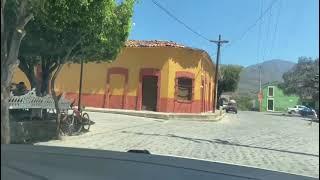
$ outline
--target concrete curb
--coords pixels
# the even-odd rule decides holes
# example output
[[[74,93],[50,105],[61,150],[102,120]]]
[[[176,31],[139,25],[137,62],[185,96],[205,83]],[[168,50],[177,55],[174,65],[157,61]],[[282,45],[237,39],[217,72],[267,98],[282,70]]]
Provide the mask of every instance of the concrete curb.
[[[91,108],[87,107],[86,109],[85,107],[85,111],[90,112],[99,112],[103,113],[120,114],[132,116],[160,119],[169,120],[177,120],[192,121],[211,122],[215,122],[219,121],[225,116],[225,112],[222,112],[221,116],[217,113],[218,114],[189,114],[184,114],[164,113],[158,113],[150,112],[150,113],[138,111],[129,111],[119,110],[101,109]]]

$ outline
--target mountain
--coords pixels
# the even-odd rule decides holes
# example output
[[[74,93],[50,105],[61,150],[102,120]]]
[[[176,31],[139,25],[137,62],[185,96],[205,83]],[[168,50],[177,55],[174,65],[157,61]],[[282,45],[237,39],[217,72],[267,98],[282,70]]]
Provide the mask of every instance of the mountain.
[[[283,81],[282,76],[283,74],[292,68],[295,64],[294,62],[287,61],[285,60],[275,59],[273,60],[265,61],[262,63],[257,64],[249,66],[243,69],[240,74],[240,79],[237,92],[240,94],[244,94],[255,95],[259,89],[259,67],[261,64],[261,79],[262,85],[269,82],[278,81],[282,82]]]

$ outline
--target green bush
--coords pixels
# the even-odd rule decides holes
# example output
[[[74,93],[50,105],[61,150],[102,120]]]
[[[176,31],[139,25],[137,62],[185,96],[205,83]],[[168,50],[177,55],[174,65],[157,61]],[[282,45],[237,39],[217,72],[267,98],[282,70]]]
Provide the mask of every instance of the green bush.
[[[235,98],[239,110],[247,111],[252,109],[252,100],[253,100],[250,96],[246,96],[242,95],[243,96],[239,96]]]

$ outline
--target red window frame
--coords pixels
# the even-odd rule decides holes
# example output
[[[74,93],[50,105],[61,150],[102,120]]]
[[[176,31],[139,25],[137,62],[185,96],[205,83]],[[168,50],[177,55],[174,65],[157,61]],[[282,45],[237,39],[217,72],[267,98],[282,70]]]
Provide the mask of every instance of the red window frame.
[[[175,91],[174,98],[176,102],[185,103],[192,103],[194,100],[194,91],[195,77],[194,73],[183,71],[178,71],[176,72],[175,83]],[[192,87],[191,100],[184,100],[178,99],[178,84],[179,78],[182,78],[191,79],[192,85]]]

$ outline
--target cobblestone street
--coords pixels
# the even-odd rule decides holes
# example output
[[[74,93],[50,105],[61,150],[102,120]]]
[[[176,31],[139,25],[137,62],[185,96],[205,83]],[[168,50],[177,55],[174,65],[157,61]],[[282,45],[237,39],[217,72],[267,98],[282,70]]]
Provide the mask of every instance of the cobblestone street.
[[[70,147],[89,148],[120,151],[126,151],[130,149],[147,149],[153,154],[187,157],[235,164],[255,167],[298,174],[315,177],[319,177],[319,123],[308,124],[309,122],[299,117],[286,117],[279,114],[251,112],[240,112],[237,114],[227,114],[221,121],[217,122],[184,121],[172,120],[168,121],[164,120],[113,114],[99,113],[90,113],[91,119],[97,123],[91,127],[90,132],[79,136],[67,137],[60,141],[53,141],[36,143],[42,145],[63,146]]]

